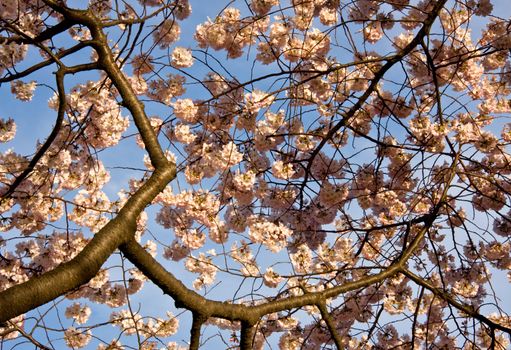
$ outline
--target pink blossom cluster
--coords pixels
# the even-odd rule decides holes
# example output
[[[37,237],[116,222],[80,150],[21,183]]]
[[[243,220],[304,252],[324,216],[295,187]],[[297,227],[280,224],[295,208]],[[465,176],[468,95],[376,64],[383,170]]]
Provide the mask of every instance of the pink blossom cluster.
[[[268,26],[269,18],[263,17],[244,20],[241,18],[241,14],[239,10],[234,8],[227,8],[213,21],[209,20],[203,24],[199,24],[196,29],[195,38],[200,48],[210,47],[216,50],[226,49],[229,58],[236,58],[242,56],[244,47],[255,43],[257,35],[264,32]]]
[[[249,236],[252,242],[257,243],[262,243],[266,245],[270,251],[277,252],[284,248],[287,240],[292,234],[291,230],[281,223],[277,224],[255,217],[248,218]]]
[[[193,273],[197,273],[200,275],[193,281],[193,287],[198,290],[204,287],[212,284],[215,280],[218,268],[212,263],[212,258],[208,256],[201,252],[197,258],[191,255],[187,258],[185,264],[185,268],[189,271]]]
[[[138,332],[142,335],[146,337],[158,336],[161,337],[167,337],[177,332],[179,325],[179,321],[171,312],[167,311],[165,319],[159,318],[150,318],[146,320],[139,314],[134,314],[126,309],[124,309],[118,312],[113,312],[110,316],[111,321],[112,319],[113,324],[119,327],[128,334],[133,334]]]
[[[7,142],[11,140],[15,137],[16,131],[16,126],[15,121],[11,118],[6,119],[8,120],[2,119],[0,119],[0,142],[4,142],[3,143]]]
[[[66,97],[67,108],[70,118],[70,123],[81,123],[88,121],[84,133],[88,143],[93,147],[98,148],[104,148],[116,145],[119,141],[122,135],[129,125],[129,120],[121,115],[121,111],[114,92],[110,91],[100,82],[94,82],[90,81],[85,85],[77,85]],[[49,103],[52,108],[57,109],[58,105],[57,96],[54,96]]]
[[[15,93],[16,98],[22,101],[29,101],[33,98],[33,93],[36,87],[36,82],[32,81],[28,83],[22,83],[24,82],[17,80],[19,81],[12,82],[11,85],[11,91],[14,95]]]

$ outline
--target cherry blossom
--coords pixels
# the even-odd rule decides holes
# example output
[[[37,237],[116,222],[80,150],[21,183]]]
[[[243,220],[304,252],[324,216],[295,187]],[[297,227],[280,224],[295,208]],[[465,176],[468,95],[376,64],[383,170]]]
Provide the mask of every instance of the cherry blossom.
[[[11,92],[16,95],[16,98],[22,101],[29,101],[32,99],[34,90],[35,90],[37,82],[33,81],[32,81],[28,83],[22,83],[24,82],[18,80],[11,83]]]
[[[0,119],[0,142],[7,142],[11,140],[15,137],[16,131],[16,125],[13,119],[11,118],[6,119],[8,120]]]
[[[506,289],[511,281],[511,157],[510,153],[511,35],[508,8],[492,0],[358,0],[343,2],[336,0],[264,0],[212,2],[203,8],[187,0],[90,1],[83,4],[58,1],[9,0],[0,4],[0,82],[5,110],[0,121],[0,334],[1,348],[185,349],[213,348],[248,349],[309,349],[508,348],[511,325]]]
[[[188,68],[192,66],[193,64],[193,59],[192,54],[190,49],[188,49],[181,47],[176,47],[173,51],[171,56],[172,62],[171,60],[171,65],[176,68]]]

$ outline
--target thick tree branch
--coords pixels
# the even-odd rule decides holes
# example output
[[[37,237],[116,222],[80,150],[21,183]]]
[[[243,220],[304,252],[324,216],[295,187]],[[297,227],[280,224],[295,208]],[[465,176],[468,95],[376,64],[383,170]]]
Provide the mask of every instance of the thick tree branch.
[[[254,341],[257,328],[256,325],[254,325],[250,323],[242,322],[241,326],[240,343],[240,350],[249,350],[253,349],[253,343]]]
[[[53,270],[19,285],[14,286],[0,293],[0,322],[4,322],[12,318],[41,305],[89,281],[99,270],[102,265],[119,245],[128,241],[133,235],[136,229],[136,219],[141,212],[165,187],[176,175],[175,165],[168,162],[163,153],[153,130],[145,114],[142,103],[138,101],[128,82],[114,61],[105,36],[97,24],[98,20],[87,11],[68,9],[50,0],[44,2],[62,13],[74,23],[81,23],[88,26],[94,38],[95,47],[98,52],[100,66],[104,68],[110,78],[120,93],[126,106],[130,110],[156,170],[134,195],[130,198],[119,212],[118,216],[106,224],[77,256],[68,262],[60,265]],[[59,109],[59,116],[63,117],[63,110]],[[60,99],[64,98],[66,94],[60,93]],[[61,101],[59,107],[66,105]],[[64,90],[62,85],[59,90]]]
[[[344,293],[366,287],[379,282],[394,275],[400,271],[419,246],[426,233],[431,227],[442,204],[438,204],[425,222],[421,231],[417,234],[399,259],[380,273],[364,277],[359,280],[350,282],[319,292],[313,292],[298,296],[289,297],[271,301],[254,306],[249,306],[238,304],[223,303],[207,299],[187,287],[171,273],[168,271],[133,239],[119,247],[129,260],[166,294],[170,295],[174,299],[176,307],[185,308],[193,312],[201,313],[209,317],[218,317],[233,321],[239,320],[243,322],[254,323],[266,314],[302,307],[306,305],[315,305],[328,298],[332,298]]]
[[[130,84],[122,72],[113,58],[113,55],[108,45],[106,36],[98,29],[91,31],[94,39],[100,41],[100,44],[94,45],[99,55],[99,60],[98,62],[108,75],[119,92],[123,100],[123,105],[129,109],[138,130],[143,141],[154,168],[165,167],[170,165],[164,154],[158,141],[155,133],[145,113],[143,104],[134,94]]]
[[[170,295],[175,301],[176,307],[185,308],[195,313],[204,315],[206,317],[219,317],[231,320],[244,320],[254,323],[260,318],[252,312],[250,308],[244,305],[232,304],[225,302],[220,302],[209,300],[200,295],[194,291],[187,288],[179,279],[175,278],[173,274],[168,271],[133,239],[121,246],[120,249],[126,257],[154,283],[161,288],[164,293]]]
[[[119,246],[133,237],[136,230],[136,219],[141,212],[165,187],[175,176],[175,167],[169,167],[162,170],[156,170],[148,180],[128,200],[116,217],[110,221],[98,232],[79,254],[68,262],[62,264],[53,270],[31,279],[24,283],[12,287],[0,293],[0,323],[22,314],[56,298],[86,283],[97,274],[102,265]]]
[[[190,333],[190,342],[189,349],[191,350],[195,350],[199,349],[200,343],[201,328],[203,324],[207,319],[207,318],[202,315],[197,313],[193,313],[192,328],[191,326]]]

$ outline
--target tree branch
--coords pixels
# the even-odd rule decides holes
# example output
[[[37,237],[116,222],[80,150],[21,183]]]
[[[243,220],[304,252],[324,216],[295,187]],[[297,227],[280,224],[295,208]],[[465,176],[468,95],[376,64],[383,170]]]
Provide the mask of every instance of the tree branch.
[[[82,10],[72,9],[58,4],[52,0],[43,0],[46,4],[74,22],[88,27],[93,38],[90,42],[98,54],[98,63],[105,71],[119,92],[123,100],[122,103],[130,112],[141,137],[152,164],[155,169],[171,166],[165,156],[154,131],[144,110],[144,105],[136,96],[128,80],[115,61],[114,56],[109,46],[107,36],[103,33],[101,22],[93,13],[88,10]]]
[[[67,30],[72,27],[75,23],[66,18],[65,17],[62,21],[51,27],[43,31],[33,38],[23,35],[19,35],[11,37],[0,37],[0,44],[8,44],[14,42],[19,44],[40,43],[46,40],[50,39],[59,34]],[[12,27],[13,26],[9,23],[4,24],[8,27]]]
[[[240,343],[240,350],[249,350],[253,349],[253,344],[256,332],[256,326],[250,323],[242,322],[241,326]]]
[[[66,107],[66,97],[64,85],[64,76],[68,73],[75,73],[79,71],[90,70],[97,68],[95,62],[90,64],[81,65],[73,67],[61,67],[56,74],[56,80],[58,97],[59,103],[56,122],[50,134],[46,140],[38,150],[22,173],[16,177],[7,190],[0,198],[0,202],[10,197],[21,183],[25,180],[34,169],[37,164],[47,151],[60,132],[63,123]]]
[[[338,349],[342,349],[342,341],[337,330],[335,326],[334,321],[331,316],[328,312],[326,305],[326,302],[323,300],[316,304],[316,305],[319,309],[323,320],[324,320],[337,348]]]
[[[34,168],[49,148],[58,135],[60,131],[64,118],[66,107],[66,98],[64,84],[65,69],[62,66],[56,73],[56,80],[59,103],[56,122],[49,136],[30,161],[28,165],[21,174],[16,177],[7,190],[0,198],[0,202],[10,197],[16,189],[27,177],[33,170]]]
[[[217,317],[233,321],[240,321],[254,324],[264,315],[285,310],[302,307],[306,305],[316,305],[326,298],[332,298],[340,294],[366,287],[373,284],[378,283],[398,273],[417,249],[425,234],[430,229],[443,202],[437,205],[427,219],[425,219],[424,226],[411,242],[399,259],[380,273],[368,276],[356,281],[347,282],[341,285],[318,292],[313,292],[303,295],[284,298],[253,306],[238,304],[223,303],[207,299],[192,290],[188,289],[184,284],[168,271],[133,239],[119,247],[126,257],[154,283],[161,288],[163,292],[174,299],[176,307],[185,308],[193,312],[203,313],[207,317]]]
[[[256,322],[258,318],[250,308],[244,305],[234,304],[209,300],[200,295],[194,291],[189,289],[178,279],[173,274],[168,271],[155,259],[137,242],[132,239],[119,247],[120,249],[127,258],[154,283],[161,288],[164,293],[169,295],[174,299],[176,307],[181,308],[185,308],[195,313],[204,315],[204,317],[218,317],[230,320],[242,320]]]
[[[0,293],[0,323],[22,314],[56,298],[86,283],[97,274],[102,265],[119,246],[132,238],[136,230],[136,219],[143,209],[164,189],[168,182],[175,178],[175,166],[160,170],[156,170],[148,180],[128,200],[116,217],[108,222],[92,239],[76,257],[52,270],[21,284],[16,285],[5,290]]]
[[[436,287],[419,276],[404,267],[401,272],[407,277],[414,282],[419,285],[431,291],[431,292],[467,315],[485,324],[494,330],[496,329],[507,333],[511,336],[511,328],[506,327],[492,321],[483,315],[477,312],[472,305],[465,304],[454,299],[448,292],[443,289]]]
[[[192,326],[190,330],[190,342],[189,349],[192,350],[198,350],[200,345],[200,336],[201,328],[203,324],[206,320],[207,318],[202,315],[197,313],[193,313],[193,317]]]
[[[29,340],[30,342],[38,348],[42,350],[52,350],[52,349],[44,345],[32,336],[32,334],[26,332],[23,328],[18,326],[17,324],[8,322],[8,326],[9,325],[16,331],[17,331],[22,334],[22,336]]]
[[[56,62],[51,58],[44,61],[34,65],[20,72],[0,78],[0,84],[3,83],[13,81],[22,78],[31,74]],[[88,46],[85,42],[81,42],[73,46],[68,49],[59,52],[54,55],[56,58],[61,59],[84,48]]]

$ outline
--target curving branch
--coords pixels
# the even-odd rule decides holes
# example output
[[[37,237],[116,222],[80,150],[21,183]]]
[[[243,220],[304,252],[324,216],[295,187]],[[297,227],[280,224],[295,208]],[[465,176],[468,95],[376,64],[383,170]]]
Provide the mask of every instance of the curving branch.
[[[28,37],[23,35],[18,35],[10,37],[0,37],[0,44],[8,44],[13,42],[18,44],[39,43],[52,38],[61,33],[71,28],[75,23],[66,18],[65,17],[62,21],[51,27],[43,31],[39,34],[33,38]],[[5,23],[3,24],[9,27],[14,27],[9,23]]]
[[[239,320],[250,321],[254,324],[258,319],[257,315],[253,316],[250,308],[244,305],[234,304],[209,300],[188,288],[184,284],[165,268],[155,259],[137,242],[133,238],[119,247],[125,256],[156,285],[166,294],[170,296],[174,299],[176,307],[181,308],[185,308],[196,314],[200,314],[206,317],[219,317],[234,321]]]
[[[2,194],[0,201],[7,199],[14,193],[17,188],[27,177],[33,170],[39,161],[44,155],[58,135],[62,126],[66,108],[66,100],[64,84],[65,69],[62,66],[56,73],[56,80],[59,105],[58,107],[56,123],[47,139],[39,149],[22,173],[16,177],[14,181],[10,184],[6,192]]]
[[[174,299],[176,307],[185,308],[195,313],[201,313],[208,317],[217,317],[233,321],[240,321],[254,324],[263,316],[272,313],[310,305],[318,305],[325,299],[330,298],[380,282],[400,272],[417,249],[425,235],[432,225],[442,204],[438,204],[421,230],[412,241],[399,259],[383,271],[374,275],[366,276],[360,280],[348,282],[338,286],[326,289],[320,292],[313,292],[298,296],[288,297],[270,301],[258,305],[250,306],[216,301],[207,299],[187,287],[155,259],[137,242],[133,239],[121,245],[120,249],[126,257],[154,283],[161,288],[163,292]]]
[[[407,277],[418,285],[427,289],[432,292],[432,293],[460,311],[473,318],[485,324],[493,330],[493,331],[498,330],[508,333],[511,337],[511,328],[504,326],[493,321],[481,314],[471,305],[466,304],[461,302],[457,300],[444,289],[435,287],[435,286],[426,280],[412,272],[409,269],[403,268],[401,272]]]
[[[0,78],[0,84],[3,83],[13,81],[27,76],[45,67],[52,65],[55,61],[53,57],[46,60],[36,64],[22,71]],[[81,42],[69,48],[54,54],[54,58],[55,57],[60,60],[61,59],[79,51],[89,45],[85,42]]]
[[[6,192],[0,197],[0,202],[11,197],[21,183],[27,178],[58,136],[62,126],[66,109],[66,101],[64,83],[64,76],[69,73],[73,74],[82,71],[97,69],[95,62],[90,64],[80,65],[72,67],[66,67],[62,66],[56,73],[56,81],[59,105],[58,107],[56,123],[48,137],[30,161],[26,168],[19,174],[9,186]]]
[[[249,349],[252,344],[246,339],[253,339],[250,333],[254,331],[252,326],[248,327],[247,325],[254,325],[264,316],[271,313],[298,308],[308,305],[318,305],[336,343],[340,343],[340,339],[336,338],[335,328],[332,323],[328,324],[327,320],[329,316],[324,303],[326,299],[335,297],[343,293],[363,288],[382,281],[402,272],[406,267],[407,262],[416,251],[427,233],[431,228],[441,209],[445,204],[449,187],[454,177],[456,167],[459,157],[459,152],[451,165],[449,178],[444,187],[440,200],[430,213],[424,219],[422,228],[411,241],[401,255],[393,263],[380,273],[364,277],[357,281],[351,281],[335,287],[326,289],[320,292],[313,292],[298,296],[294,296],[270,301],[257,305],[251,306],[221,302],[210,300],[189,289],[171,273],[167,270],[133,239],[120,246],[121,250],[126,257],[154,283],[161,288],[164,293],[172,297],[175,302],[176,307],[189,309],[193,313],[202,315],[206,317],[217,317],[233,321],[240,321],[245,325],[240,346]]]
[[[142,185],[138,191],[131,196],[115,218],[109,221],[91,240],[78,255],[69,261],[60,265],[56,268],[37,277],[32,278],[26,282],[19,284],[0,292],[0,323],[7,321],[28,311],[44,304],[86,283],[96,275],[102,265],[119,246],[132,238],[136,230],[136,220],[141,212],[154,198],[175,176],[175,166],[161,169],[157,169],[147,181]]]

